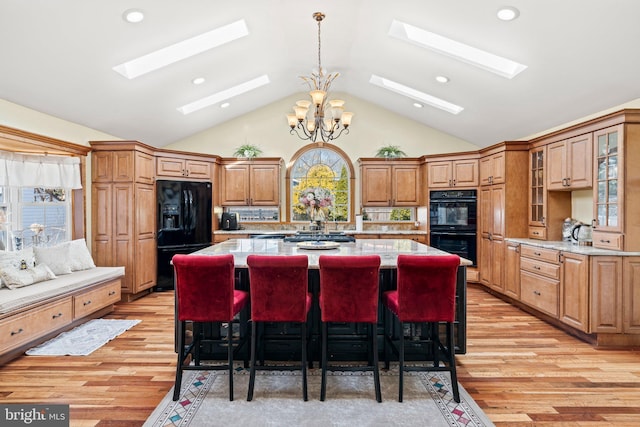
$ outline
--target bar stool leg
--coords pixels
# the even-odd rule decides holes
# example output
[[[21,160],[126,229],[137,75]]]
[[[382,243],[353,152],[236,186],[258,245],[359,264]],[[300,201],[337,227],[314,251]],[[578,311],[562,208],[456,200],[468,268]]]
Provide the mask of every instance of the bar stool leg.
[[[379,370],[379,362],[377,338],[377,324],[369,324],[369,330],[372,342],[373,364],[373,370],[374,380],[376,399],[378,403],[382,403]]]
[[[404,344],[405,339],[404,334],[404,322],[400,321],[400,331],[399,354],[399,393],[398,402],[403,402],[403,385],[404,363]]]
[[[326,397],[326,386],[327,364],[327,355],[328,351],[327,334],[328,334],[327,329],[327,325],[324,321],[322,324],[322,355],[321,366],[322,370],[321,383],[321,393],[320,400],[324,401]]]
[[[228,356],[228,363],[229,385],[229,400],[232,401],[234,400],[233,387],[233,356],[232,333],[232,323],[230,322],[228,327],[227,334]]]
[[[301,365],[302,363],[303,385],[303,400],[308,402],[307,381],[307,327],[306,322],[302,322],[301,325],[302,354],[302,358]]]
[[[253,397],[254,389],[255,378],[256,364],[256,353],[257,337],[257,333],[256,322],[252,320],[251,331],[251,349],[250,372],[250,378],[247,397],[247,401],[251,401]]]

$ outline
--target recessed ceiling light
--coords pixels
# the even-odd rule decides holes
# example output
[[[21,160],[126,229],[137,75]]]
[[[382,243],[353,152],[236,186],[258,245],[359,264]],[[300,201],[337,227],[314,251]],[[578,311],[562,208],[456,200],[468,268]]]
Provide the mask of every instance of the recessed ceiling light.
[[[223,108],[227,108],[231,105],[230,104],[229,102],[225,102],[221,104],[220,107]]]
[[[417,103],[413,103],[413,106],[416,108],[423,108],[423,104],[419,103],[415,102]]]
[[[205,78],[201,77],[200,77],[192,79],[192,83],[195,85],[199,85],[205,82]]]
[[[123,14],[123,18],[126,22],[133,23],[138,23],[144,20],[144,14],[142,10],[138,9],[127,9]]]
[[[121,74],[126,78],[131,79],[196,55],[208,50],[248,35],[248,30],[244,20],[240,20],[235,22],[163,48],[114,67],[113,70]]]
[[[259,77],[206,97],[177,108],[182,113],[186,115],[204,108],[221,102],[269,83],[269,79],[267,75],[263,75]]]
[[[464,108],[449,102],[417,90],[399,83],[376,75],[371,75],[370,83],[411,98],[422,103],[430,105],[448,112],[452,114],[459,114]]]
[[[399,21],[393,20],[391,27],[389,31],[389,35],[448,56],[494,73],[510,79],[514,77],[527,68],[527,66],[482,50],[425,30]]]
[[[501,8],[497,11],[497,15],[498,19],[505,21],[510,21],[516,19],[519,15],[519,11],[516,7],[506,6]]]
[[[435,77],[435,80],[440,83],[447,83],[449,82],[449,78],[448,77],[439,75]]]

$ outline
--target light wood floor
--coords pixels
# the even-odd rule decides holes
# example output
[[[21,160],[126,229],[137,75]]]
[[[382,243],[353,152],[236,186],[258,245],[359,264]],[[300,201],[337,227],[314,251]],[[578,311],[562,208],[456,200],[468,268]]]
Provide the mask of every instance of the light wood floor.
[[[640,351],[595,350],[590,346],[475,287],[470,285],[468,301],[468,352],[458,357],[459,381],[497,426],[640,426]],[[4,403],[62,403],[71,405],[71,426],[140,426],[173,385],[175,357],[173,350],[173,292],[152,294],[134,302],[119,305],[110,318],[142,319],[141,323],[87,357],[21,357],[0,368],[0,401]]]

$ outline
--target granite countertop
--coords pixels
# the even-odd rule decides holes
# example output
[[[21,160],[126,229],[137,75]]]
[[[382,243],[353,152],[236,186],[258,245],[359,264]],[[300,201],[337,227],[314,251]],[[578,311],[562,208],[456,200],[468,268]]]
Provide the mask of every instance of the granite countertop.
[[[547,241],[524,238],[506,238],[505,241],[530,245],[532,246],[557,250],[565,252],[593,256],[639,256],[640,252],[627,252],[603,249],[595,248],[591,246],[582,246],[563,241]]]
[[[351,230],[328,230],[327,233],[342,233],[350,235],[366,234],[395,235],[427,235],[426,230],[394,230],[390,229],[385,231],[379,230],[365,230],[361,231]],[[271,230],[249,229],[243,229],[239,230],[215,230],[214,233],[217,234],[237,235],[258,234],[268,235],[272,234],[281,235],[279,234],[292,235],[296,234],[298,230]]]
[[[447,252],[407,239],[363,239],[348,243],[338,243],[336,248],[324,249],[303,249],[296,243],[285,242],[281,239],[231,239],[203,249],[194,253],[201,254],[233,254],[236,267],[246,267],[246,257],[251,254],[276,255],[285,255],[306,254],[309,259],[309,268],[318,269],[318,260],[320,255],[363,255],[378,254],[381,258],[381,268],[395,268],[397,264],[397,255],[402,254],[411,254],[435,256],[448,254]],[[468,266],[472,264],[469,260],[461,258],[461,265]]]

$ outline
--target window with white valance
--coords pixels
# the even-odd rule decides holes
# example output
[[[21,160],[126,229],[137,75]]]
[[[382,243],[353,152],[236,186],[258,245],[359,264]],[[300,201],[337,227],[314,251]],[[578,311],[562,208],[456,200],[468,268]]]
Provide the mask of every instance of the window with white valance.
[[[71,201],[69,195],[70,190],[81,189],[80,158],[68,156],[34,155],[0,152],[0,250],[17,250],[30,245],[54,243],[70,239]]]
[[[40,187],[74,189],[82,188],[80,169],[80,161],[78,157],[45,155],[34,155],[0,152],[0,186],[11,187]]]

